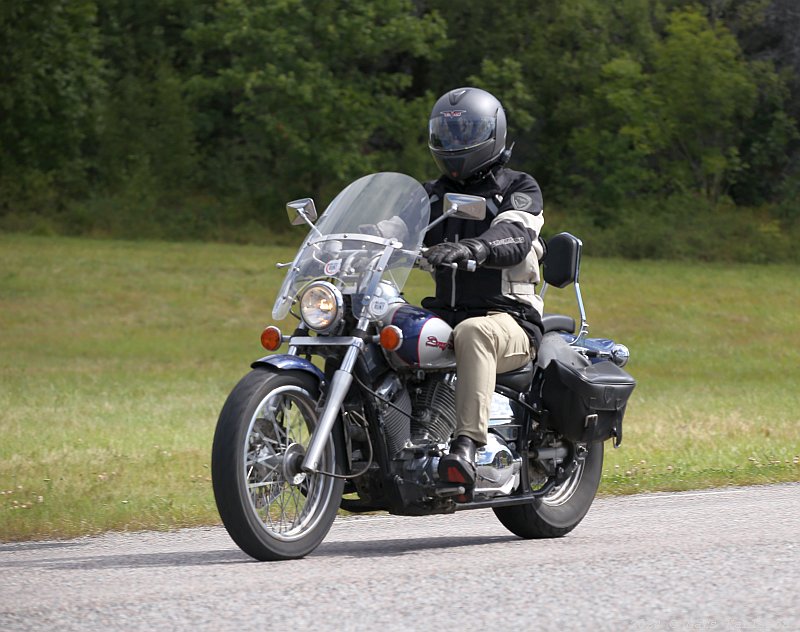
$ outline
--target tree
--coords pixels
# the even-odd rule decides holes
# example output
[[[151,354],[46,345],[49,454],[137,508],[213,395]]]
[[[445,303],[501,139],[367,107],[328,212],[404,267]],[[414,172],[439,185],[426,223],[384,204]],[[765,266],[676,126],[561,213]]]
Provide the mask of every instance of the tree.
[[[604,114],[594,116],[587,128],[573,135],[573,148],[582,159],[582,166],[596,180],[602,174],[605,201],[619,201],[622,196],[637,193],[699,192],[714,202],[727,192],[747,166],[741,159],[740,147],[744,139],[743,128],[755,110],[757,89],[752,67],[743,59],[736,40],[722,24],[713,25],[696,7],[671,11],[666,22],[664,37],[654,44],[649,59],[641,63],[626,53],[604,64],[600,73],[601,80],[592,93]]]
[[[97,104],[104,94],[103,65],[98,55],[99,39],[95,24],[96,6],[92,0],[33,0],[23,3],[3,3],[0,13],[0,188],[3,192],[0,207],[8,207],[16,201],[44,194],[53,187],[76,193],[85,186],[87,163],[85,156],[86,147],[93,138]]]
[[[752,205],[772,201],[798,186],[787,181],[800,172],[800,140],[797,129],[797,121],[800,114],[800,9],[796,0],[701,0],[712,25],[723,24],[736,38],[748,66],[757,94],[753,114],[742,121],[742,139],[739,149],[741,168],[729,190],[737,203]],[[688,0],[670,3],[679,6],[692,6]]]
[[[752,115],[756,97],[756,88],[736,40],[723,25],[714,26],[697,10],[691,8],[671,13],[665,39],[657,46],[653,71],[653,87],[662,102],[658,114],[665,127],[665,145],[659,163],[668,179],[678,188],[699,190],[714,201],[725,193],[742,167],[738,148],[742,140],[741,123]]]
[[[589,199],[593,205],[612,205],[617,203],[631,176],[628,140],[618,134],[618,127],[625,124],[602,97],[608,80],[604,73],[607,65],[617,59],[627,59],[635,67],[646,68],[651,62],[658,37],[655,26],[664,19],[658,4],[647,0],[626,0],[610,3],[599,0],[564,0],[559,2],[541,2],[525,19],[526,24],[515,27],[531,34],[529,43],[516,51],[526,74],[524,81],[531,93],[534,106],[531,111],[537,122],[531,130],[520,138],[521,157],[540,180],[549,197],[572,203],[579,196]]]
[[[98,117],[98,144],[95,157],[100,184],[111,191],[135,187],[175,194],[185,191],[198,178],[194,116],[187,102],[184,84],[195,54],[184,33],[205,14],[207,3],[185,0],[143,0],[133,3],[122,0],[98,0],[98,28],[101,38],[101,52],[108,65],[107,82],[107,98],[103,100]]]
[[[200,124],[208,165],[217,165],[221,172],[239,170],[238,186],[257,198],[269,186],[277,193],[269,203],[294,195],[329,196],[347,180],[375,169],[402,169],[417,174],[421,164],[428,99],[409,96],[413,80],[410,70],[413,61],[434,56],[441,40],[442,23],[436,14],[417,15],[411,1],[282,0],[270,3],[241,0],[221,1],[208,20],[190,30],[189,38],[202,53],[201,71],[188,82],[195,105],[204,112]]]

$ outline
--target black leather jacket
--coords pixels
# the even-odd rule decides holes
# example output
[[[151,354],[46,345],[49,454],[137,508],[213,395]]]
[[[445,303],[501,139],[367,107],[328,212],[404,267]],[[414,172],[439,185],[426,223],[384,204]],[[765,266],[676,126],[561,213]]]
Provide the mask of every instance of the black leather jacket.
[[[491,311],[508,312],[515,316],[533,340],[539,341],[541,334],[541,301],[533,290],[539,279],[538,261],[544,251],[538,236],[543,222],[543,203],[540,189],[533,176],[497,165],[480,182],[463,184],[443,177],[425,184],[431,203],[431,221],[441,216],[445,192],[455,192],[483,196],[487,202],[487,214],[483,221],[448,218],[428,232],[424,244],[430,246],[446,241],[456,241],[466,238],[479,238],[489,247],[489,255],[484,265],[474,272],[438,268],[435,272],[436,295],[423,300],[423,306],[433,311],[453,326],[470,316],[481,316]]]

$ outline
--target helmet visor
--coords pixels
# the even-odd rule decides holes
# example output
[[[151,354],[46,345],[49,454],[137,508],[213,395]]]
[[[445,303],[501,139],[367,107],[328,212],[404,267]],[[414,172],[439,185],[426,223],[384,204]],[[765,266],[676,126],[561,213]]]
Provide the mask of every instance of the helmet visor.
[[[481,144],[493,138],[495,134],[496,124],[496,117],[478,116],[472,116],[462,111],[442,112],[429,120],[429,148],[434,149],[452,151],[468,149]]]

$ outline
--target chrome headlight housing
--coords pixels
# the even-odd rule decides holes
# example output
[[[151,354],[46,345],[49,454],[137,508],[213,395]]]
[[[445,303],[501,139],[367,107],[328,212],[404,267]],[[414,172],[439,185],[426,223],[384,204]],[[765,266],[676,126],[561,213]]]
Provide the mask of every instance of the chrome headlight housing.
[[[344,314],[342,294],[337,287],[326,281],[317,281],[308,285],[303,291],[299,298],[300,312],[303,322],[312,330],[322,333],[330,331],[340,322]]]
[[[611,354],[613,363],[620,367],[626,366],[628,362],[630,357],[630,353],[628,348],[624,345],[620,344],[615,344],[612,350]]]

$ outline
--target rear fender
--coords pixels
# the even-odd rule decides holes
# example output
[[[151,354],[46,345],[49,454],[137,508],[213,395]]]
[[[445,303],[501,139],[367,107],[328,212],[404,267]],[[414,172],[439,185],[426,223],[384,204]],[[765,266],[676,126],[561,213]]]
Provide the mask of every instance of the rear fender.
[[[269,367],[273,367],[280,370],[299,370],[308,373],[317,378],[322,386],[325,382],[325,378],[323,372],[310,361],[304,358],[293,355],[285,354],[278,354],[264,357],[252,363],[250,368]]]

